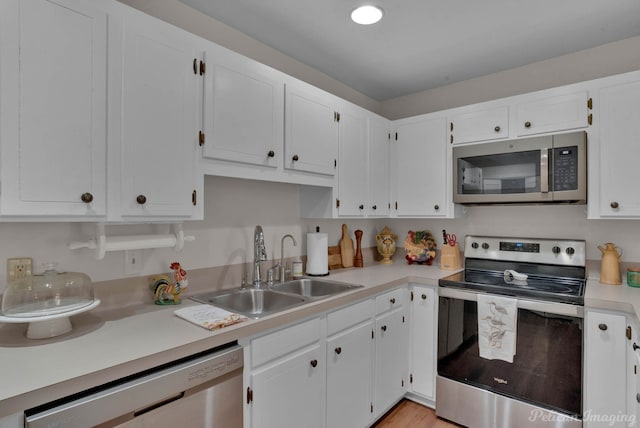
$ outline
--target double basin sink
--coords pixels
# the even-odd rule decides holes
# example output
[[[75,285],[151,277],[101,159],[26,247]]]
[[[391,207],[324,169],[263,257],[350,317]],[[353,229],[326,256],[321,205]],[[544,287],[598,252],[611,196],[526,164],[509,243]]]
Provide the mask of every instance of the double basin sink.
[[[197,302],[209,304],[252,318],[258,318],[276,313],[285,310],[362,287],[363,286],[318,279],[303,278],[281,283],[276,283],[259,289],[248,287],[200,294],[189,297]]]

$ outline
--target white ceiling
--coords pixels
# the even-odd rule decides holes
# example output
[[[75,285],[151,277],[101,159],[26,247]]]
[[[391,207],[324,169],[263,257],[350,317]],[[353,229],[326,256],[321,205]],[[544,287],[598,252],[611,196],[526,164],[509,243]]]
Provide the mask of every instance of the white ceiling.
[[[180,0],[186,4],[312,67],[377,100],[381,101],[516,67],[623,39],[640,35],[640,0],[373,0],[225,0]],[[352,8],[365,3],[379,5],[386,12],[381,22],[368,26],[362,26],[352,23],[349,17]]]

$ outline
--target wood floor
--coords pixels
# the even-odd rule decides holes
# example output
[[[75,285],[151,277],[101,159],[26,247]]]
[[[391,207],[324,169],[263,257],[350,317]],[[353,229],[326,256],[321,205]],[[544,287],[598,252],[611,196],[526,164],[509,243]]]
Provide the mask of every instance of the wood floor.
[[[375,428],[457,428],[457,425],[441,419],[436,416],[434,410],[421,405],[406,399],[400,402],[372,427]]]

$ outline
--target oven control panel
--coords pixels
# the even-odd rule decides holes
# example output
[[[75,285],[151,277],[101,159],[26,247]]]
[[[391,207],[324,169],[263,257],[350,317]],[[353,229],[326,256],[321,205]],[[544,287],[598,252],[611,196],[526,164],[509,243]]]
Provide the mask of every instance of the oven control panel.
[[[586,258],[586,243],[582,240],[575,240],[540,238],[495,237],[481,236],[465,236],[465,258],[471,258],[551,264],[570,266],[585,266]]]

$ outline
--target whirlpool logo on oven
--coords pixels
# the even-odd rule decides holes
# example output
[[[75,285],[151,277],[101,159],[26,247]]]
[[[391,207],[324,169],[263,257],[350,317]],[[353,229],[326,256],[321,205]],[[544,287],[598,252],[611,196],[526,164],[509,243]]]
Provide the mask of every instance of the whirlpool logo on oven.
[[[499,384],[506,384],[504,385],[508,384],[508,382],[507,380],[496,377],[494,377],[493,380]]]

